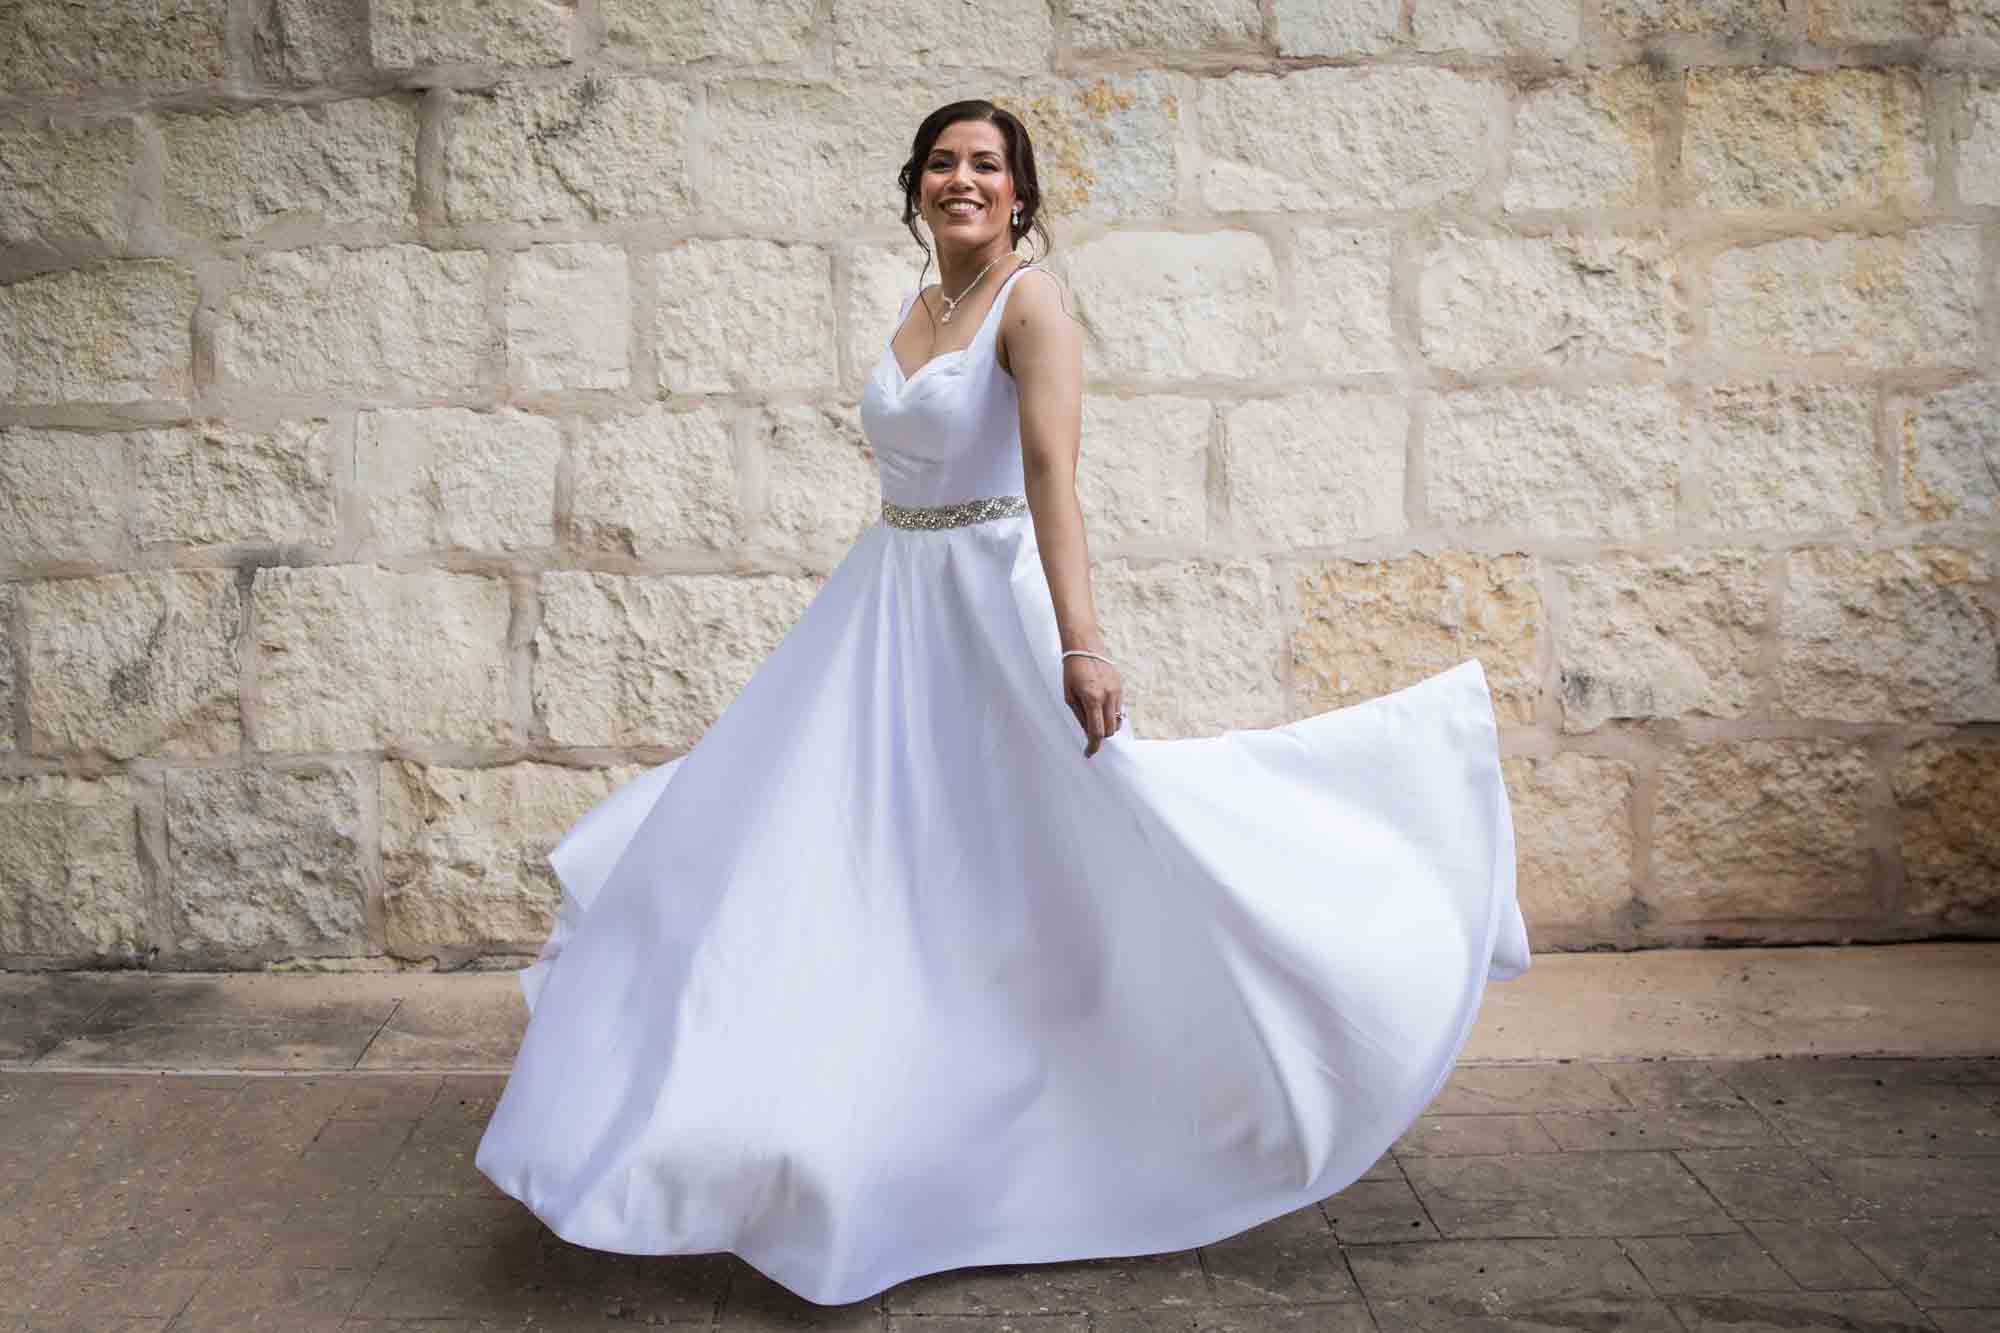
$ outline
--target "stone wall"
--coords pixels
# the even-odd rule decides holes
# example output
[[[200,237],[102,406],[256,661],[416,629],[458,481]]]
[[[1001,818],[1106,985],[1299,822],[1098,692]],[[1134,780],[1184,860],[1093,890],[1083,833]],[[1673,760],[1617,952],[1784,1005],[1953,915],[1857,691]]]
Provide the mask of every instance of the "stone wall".
[[[697,6],[634,0],[12,0],[0,22],[0,965],[384,967],[515,963],[549,926],[548,846],[596,798],[694,742],[869,521],[878,498],[855,402],[920,259],[898,222],[894,175],[921,113],[958,96],[994,95],[1036,132],[1061,274],[1106,339],[1088,346],[1083,478],[1103,615],[1144,735],[1267,724],[1360,700],[1477,654],[1495,683],[1521,842],[1522,893],[1538,948],[1995,935],[2000,914],[2000,0],[964,0],[725,0]]]

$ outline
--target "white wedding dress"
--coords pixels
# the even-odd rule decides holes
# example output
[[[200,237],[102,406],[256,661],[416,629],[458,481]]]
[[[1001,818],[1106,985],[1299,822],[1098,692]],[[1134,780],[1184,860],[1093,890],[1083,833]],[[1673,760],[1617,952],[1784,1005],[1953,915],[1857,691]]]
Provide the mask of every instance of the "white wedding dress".
[[[581,818],[549,855],[565,893],[541,960],[520,975],[532,1016],[504,1092],[477,1148],[476,1167],[571,1243],[633,1255],[730,1251],[813,1303],[850,1303],[911,1277],[948,1268],[1176,1251],[1215,1241],[1339,1191],[1369,1168],[1438,1092],[1470,1031],[1486,983],[1529,966],[1491,698],[1473,659],[1390,695],[1281,726],[1169,741],[1114,734],[1093,758],[1062,695],[1059,635],[1030,517],[1018,503],[961,504],[1023,492],[1016,386],[994,357],[1001,310],[1026,267],[1003,284],[972,343],[905,376],[886,344],[861,400],[886,502],[903,508],[861,535],[783,640],[690,752],[632,780]]]

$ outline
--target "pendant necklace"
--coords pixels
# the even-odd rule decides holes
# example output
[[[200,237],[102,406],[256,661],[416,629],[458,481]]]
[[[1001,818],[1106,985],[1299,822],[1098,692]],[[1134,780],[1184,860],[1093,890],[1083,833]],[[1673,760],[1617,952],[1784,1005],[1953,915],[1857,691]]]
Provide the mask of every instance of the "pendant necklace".
[[[1000,257],[996,255],[995,259],[989,262],[956,299],[944,295],[941,287],[939,294],[945,305],[945,310],[941,318],[941,323],[948,323],[960,302],[975,288]]]

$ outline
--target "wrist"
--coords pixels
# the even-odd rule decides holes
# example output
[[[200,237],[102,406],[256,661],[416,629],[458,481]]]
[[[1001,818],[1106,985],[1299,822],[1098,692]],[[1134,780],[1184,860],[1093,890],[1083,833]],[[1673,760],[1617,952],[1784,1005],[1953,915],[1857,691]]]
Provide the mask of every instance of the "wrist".
[[[1060,635],[1060,646],[1062,651],[1084,651],[1102,654],[1108,653],[1103,636],[1093,627],[1088,630],[1072,633],[1066,632]]]

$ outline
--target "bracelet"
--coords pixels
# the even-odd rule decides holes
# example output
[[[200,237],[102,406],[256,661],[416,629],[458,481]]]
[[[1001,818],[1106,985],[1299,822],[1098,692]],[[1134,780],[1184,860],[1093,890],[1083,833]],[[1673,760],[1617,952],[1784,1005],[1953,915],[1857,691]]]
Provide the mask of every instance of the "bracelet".
[[[1061,661],[1073,656],[1080,656],[1100,661],[1115,668],[1115,664],[1108,658],[1096,653],[1083,650],[1066,650],[1061,655]]]

